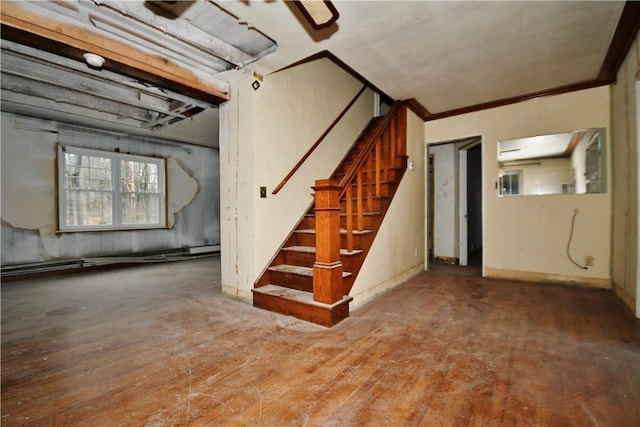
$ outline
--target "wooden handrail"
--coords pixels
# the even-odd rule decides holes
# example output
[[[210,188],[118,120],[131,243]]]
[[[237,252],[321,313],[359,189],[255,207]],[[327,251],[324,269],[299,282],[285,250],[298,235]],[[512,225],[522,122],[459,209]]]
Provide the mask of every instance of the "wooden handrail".
[[[364,85],[360,91],[355,96],[343,110],[318,139],[302,157],[280,183],[272,192],[273,195],[277,194],[297,171],[307,159],[337,124],[366,89],[368,85]]]

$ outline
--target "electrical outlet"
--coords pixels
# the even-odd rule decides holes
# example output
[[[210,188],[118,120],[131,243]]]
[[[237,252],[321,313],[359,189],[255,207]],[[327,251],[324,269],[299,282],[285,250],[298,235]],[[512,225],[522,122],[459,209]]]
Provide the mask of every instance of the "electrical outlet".
[[[265,186],[261,186],[260,189],[260,198],[266,198],[267,196],[267,190]]]
[[[585,266],[589,267],[594,265],[595,259],[593,256],[587,255],[586,257],[585,255],[585,260],[584,262]]]

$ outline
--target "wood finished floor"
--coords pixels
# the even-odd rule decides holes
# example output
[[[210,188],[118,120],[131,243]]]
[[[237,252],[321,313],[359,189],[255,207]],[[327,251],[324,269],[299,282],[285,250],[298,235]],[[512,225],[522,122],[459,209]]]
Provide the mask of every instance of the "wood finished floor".
[[[2,426],[546,426],[640,426],[640,326],[613,295],[604,291],[483,279],[441,271],[425,272],[354,313],[349,319],[330,330],[260,310],[220,295],[218,258],[208,258],[191,261],[2,284]]]

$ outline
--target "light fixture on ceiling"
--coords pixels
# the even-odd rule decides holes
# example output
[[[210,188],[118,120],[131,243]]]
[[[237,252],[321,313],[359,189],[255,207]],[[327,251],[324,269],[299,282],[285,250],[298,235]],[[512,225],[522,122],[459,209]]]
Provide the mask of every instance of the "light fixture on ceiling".
[[[331,1],[323,0],[299,0],[293,2],[299,9],[312,26],[316,30],[328,27],[336,21],[339,17],[339,13]]]
[[[92,53],[84,53],[83,56],[87,64],[92,67],[96,68],[100,68],[104,65],[105,61],[105,60],[102,56]]]

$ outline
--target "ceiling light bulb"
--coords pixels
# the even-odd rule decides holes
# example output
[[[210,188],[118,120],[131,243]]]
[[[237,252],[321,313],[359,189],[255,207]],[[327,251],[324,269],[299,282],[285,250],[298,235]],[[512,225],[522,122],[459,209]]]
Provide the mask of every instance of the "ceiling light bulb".
[[[83,56],[88,65],[89,65],[96,68],[100,68],[104,65],[105,59],[101,56],[96,54],[90,53],[84,53]]]

